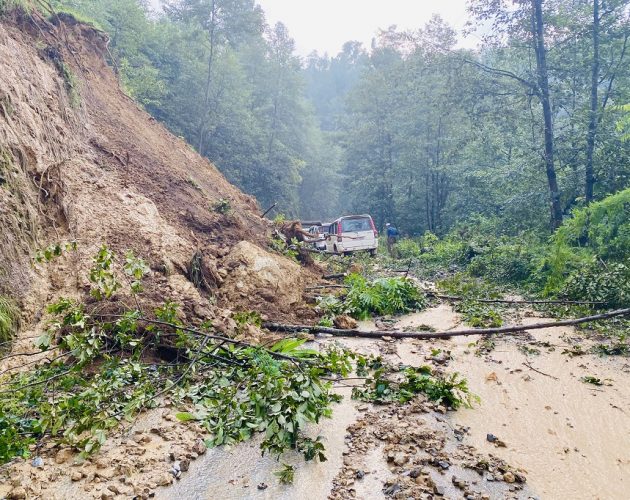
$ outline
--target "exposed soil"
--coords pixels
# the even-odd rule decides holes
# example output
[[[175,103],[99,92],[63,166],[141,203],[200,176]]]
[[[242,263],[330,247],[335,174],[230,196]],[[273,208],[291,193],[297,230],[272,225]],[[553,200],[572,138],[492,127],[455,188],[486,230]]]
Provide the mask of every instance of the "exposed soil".
[[[308,271],[297,270],[290,260],[266,250],[270,227],[261,217],[255,200],[229,184],[216,168],[153,119],[122,92],[114,72],[106,63],[107,35],[65,15],[54,19],[54,24],[33,13],[33,17],[17,15],[0,23],[0,172],[3,180],[0,184],[0,292],[19,299],[25,325],[38,321],[42,306],[54,296],[82,296],[86,290],[86,275],[96,250],[105,243],[121,257],[128,249],[146,260],[152,269],[144,299],[150,306],[168,299],[181,299],[187,320],[221,317],[223,308],[260,309],[270,317],[295,318],[304,284],[314,276]],[[35,250],[53,243],[78,240],[78,251],[43,267],[33,268],[31,259]],[[261,258],[276,270],[269,282],[260,283],[254,275]],[[256,262],[236,256],[246,241],[259,257]],[[199,274],[192,288],[181,280],[191,280],[194,263]],[[250,300],[242,292],[255,287],[261,290]],[[221,199],[228,204],[227,210],[214,209]]]

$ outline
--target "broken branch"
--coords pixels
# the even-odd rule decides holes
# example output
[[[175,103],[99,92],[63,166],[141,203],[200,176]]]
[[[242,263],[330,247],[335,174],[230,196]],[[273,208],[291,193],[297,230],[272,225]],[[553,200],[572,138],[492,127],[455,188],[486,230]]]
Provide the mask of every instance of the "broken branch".
[[[306,331],[310,333],[327,333],[335,336],[348,337],[379,338],[383,337],[425,339],[452,337],[456,336],[504,334],[522,332],[528,330],[540,329],[564,326],[570,326],[630,314],[630,308],[626,308],[586,317],[576,319],[551,322],[537,323],[529,325],[516,325],[503,327],[482,329],[472,329],[456,331],[434,332],[410,332],[388,331],[363,331],[352,329],[338,329],[320,326],[298,325],[286,325],[274,323],[264,323],[263,327],[271,331],[288,332],[295,332]]]

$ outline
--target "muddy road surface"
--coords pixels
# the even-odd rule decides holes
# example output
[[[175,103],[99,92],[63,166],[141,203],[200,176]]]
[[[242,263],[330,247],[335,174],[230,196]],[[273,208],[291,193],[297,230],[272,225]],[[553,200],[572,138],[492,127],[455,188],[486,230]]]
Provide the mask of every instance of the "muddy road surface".
[[[476,337],[455,337],[449,340],[423,341],[408,339],[395,342],[317,337],[315,342],[321,346],[334,341],[365,354],[381,354],[388,362],[415,365],[428,364],[459,372],[468,380],[470,390],[481,398],[471,409],[448,410],[420,400],[405,406],[377,406],[350,400],[350,387],[340,387],[345,400],[334,408],[334,417],[311,429],[312,434],[325,436],[328,461],[320,464],[306,463],[296,454],[282,461],[296,466],[294,485],[280,485],[273,473],[283,465],[270,457],[261,458],[256,441],[228,449],[212,450],[191,465],[190,473],[158,494],[158,498],[307,498],[311,499],[374,498],[522,498],[625,499],[630,485],[630,363],[625,357],[601,357],[591,354],[574,356],[576,344],[587,350],[590,343],[569,327],[560,327],[492,339],[490,343]],[[466,328],[447,304],[400,318],[394,327],[402,329],[426,325],[442,330]],[[531,311],[519,319],[524,323],[540,321]],[[600,379],[605,385],[597,386],[583,381],[585,376]],[[368,321],[360,326],[367,330],[376,328]]]

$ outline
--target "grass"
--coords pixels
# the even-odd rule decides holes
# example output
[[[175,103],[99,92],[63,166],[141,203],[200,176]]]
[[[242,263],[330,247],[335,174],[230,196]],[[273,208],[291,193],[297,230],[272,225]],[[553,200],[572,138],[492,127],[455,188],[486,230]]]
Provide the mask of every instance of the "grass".
[[[12,300],[4,296],[0,296],[0,342],[5,342],[10,341],[13,337],[18,324],[18,310]]]
[[[25,0],[0,0],[0,15],[13,10],[19,8],[29,13],[32,7],[29,1]]]

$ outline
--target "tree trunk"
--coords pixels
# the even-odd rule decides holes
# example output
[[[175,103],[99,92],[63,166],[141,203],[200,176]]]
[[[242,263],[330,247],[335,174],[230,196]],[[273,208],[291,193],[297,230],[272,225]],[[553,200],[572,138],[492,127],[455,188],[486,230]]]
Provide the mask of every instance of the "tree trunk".
[[[560,196],[554,162],[554,143],[552,114],[546,58],[546,50],[544,36],[544,25],[542,7],[542,0],[532,0],[533,14],[533,30],[534,34],[539,96],[542,104],[544,121],[544,158],[548,183],[550,191],[551,205],[551,223],[552,229],[558,228],[562,222],[562,211],[560,203]]]
[[[208,108],[209,104],[210,93],[212,82],[212,72],[214,60],[216,20],[216,5],[214,0],[213,0],[211,6],[211,16],[209,32],[210,53],[208,59],[208,72],[204,99],[204,103],[198,129],[198,143],[197,150],[200,155],[204,155],[204,147],[206,126],[206,122],[209,112]]]
[[[592,43],[593,49],[593,55],[591,77],[591,91],[590,110],[587,140],[586,170],[585,175],[585,200],[588,205],[593,199],[594,183],[595,183],[593,159],[597,128],[598,121],[597,117],[598,113],[598,94],[600,58],[599,57],[599,29],[600,25],[599,6],[599,0],[594,0],[593,9]]]

